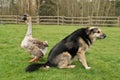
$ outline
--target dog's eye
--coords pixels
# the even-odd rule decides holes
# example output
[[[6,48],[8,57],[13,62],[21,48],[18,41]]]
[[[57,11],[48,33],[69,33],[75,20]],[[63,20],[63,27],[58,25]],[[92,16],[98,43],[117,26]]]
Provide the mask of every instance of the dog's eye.
[[[97,33],[100,33],[100,31],[97,31]]]

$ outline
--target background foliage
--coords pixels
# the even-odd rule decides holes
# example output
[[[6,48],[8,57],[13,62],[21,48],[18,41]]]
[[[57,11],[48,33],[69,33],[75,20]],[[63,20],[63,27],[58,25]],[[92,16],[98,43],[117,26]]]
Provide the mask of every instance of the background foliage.
[[[2,14],[6,15],[4,14],[10,14],[23,15],[25,13],[30,13],[28,14],[33,15],[50,16],[63,16],[76,17],[95,16],[120,16],[120,0],[0,0],[0,12],[1,16]]]

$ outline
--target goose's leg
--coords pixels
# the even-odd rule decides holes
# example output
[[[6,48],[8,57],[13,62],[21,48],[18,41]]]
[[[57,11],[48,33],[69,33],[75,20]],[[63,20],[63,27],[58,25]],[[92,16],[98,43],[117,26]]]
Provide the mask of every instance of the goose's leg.
[[[30,62],[38,62],[39,60],[39,58],[35,56],[34,58],[29,61]]]

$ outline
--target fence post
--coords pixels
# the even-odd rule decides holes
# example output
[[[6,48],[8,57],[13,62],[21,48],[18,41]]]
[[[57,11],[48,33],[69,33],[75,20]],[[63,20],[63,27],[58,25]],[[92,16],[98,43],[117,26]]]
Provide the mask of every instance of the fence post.
[[[59,25],[59,16],[57,16],[57,25]]]
[[[71,25],[74,25],[74,18],[72,16],[72,21]]]
[[[2,15],[0,15],[0,24],[2,24]]]
[[[39,14],[39,24],[41,24],[41,18]]]
[[[88,17],[89,21],[89,26],[92,26],[92,20],[91,16]]]
[[[18,24],[18,15],[14,15],[16,16],[16,24]]]
[[[120,15],[118,18],[118,27],[120,27]]]
[[[37,16],[37,19],[36,24],[39,24],[40,22],[39,16]]]
[[[64,16],[62,16],[62,25],[64,25]]]

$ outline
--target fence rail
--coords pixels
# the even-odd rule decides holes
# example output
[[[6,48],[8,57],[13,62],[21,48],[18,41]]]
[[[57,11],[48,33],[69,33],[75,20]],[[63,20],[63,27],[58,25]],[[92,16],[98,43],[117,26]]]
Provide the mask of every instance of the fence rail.
[[[65,25],[73,25],[88,26],[120,26],[120,15],[119,17],[103,16],[97,16],[81,17],[74,17],[58,16],[32,16],[32,20],[33,24],[50,24]],[[0,24],[23,24],[23,22],[21,18],[22,18],[22,16],[16,15],[0,15]]]

